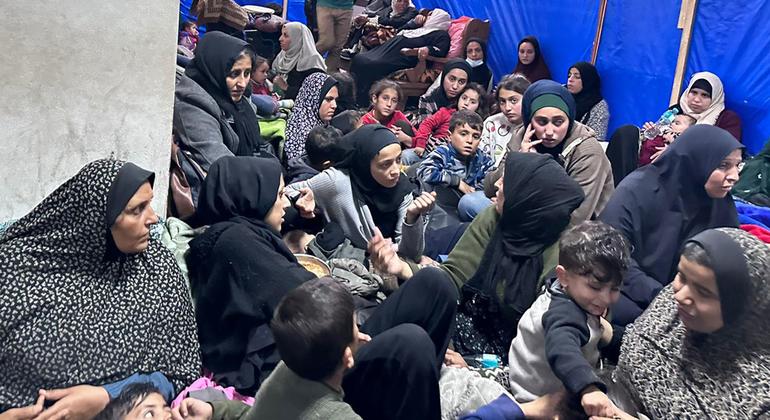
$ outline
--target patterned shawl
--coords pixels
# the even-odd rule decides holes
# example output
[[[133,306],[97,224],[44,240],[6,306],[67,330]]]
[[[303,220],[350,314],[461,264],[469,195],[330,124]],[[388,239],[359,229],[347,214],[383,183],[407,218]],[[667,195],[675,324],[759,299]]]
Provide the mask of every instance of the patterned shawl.
[[[305,152],[305,143],[308,133],[315,127],[324,124],[319,115],[319,110],[322,99],[331,88],[336,84],[336,80],[325,73],[314,73],[306,77],[298,93],[292,113],[289,118],[287,124],[286,133],[285,152],[287,159],[291,159],[302,156]]]
[[[750,281],[750,290],[743,303],[747,307],[740,318],[712,334],[701,334],[688,331],[679,319],[672,284],[664,288],[648,309],[625,333],[617,373],[618,379],[636,396],[646,412],[654,418],[764,418],[770,414],[770,330],[767,323],[767,315],[770,308],[770,247],[751,235],[736,228],[717,228],[725,233],[742,248],[747,265]]]
[[[111,238],[107,224],[108,199],[124,162],[111,159],[93,161],[53,192],[28,214],[13,224],[0,239],[0,372],[0,412],[11,407],[33,404],[40,389],[62,388],[82,384],[101,385],[121,380],[135,373],[161,372],[169,378],[179,391],[199,374],[200,362],[195,322],[188,288],[172,255],[158,240],[151,239],[145,252],[133,255],[109,252]]]

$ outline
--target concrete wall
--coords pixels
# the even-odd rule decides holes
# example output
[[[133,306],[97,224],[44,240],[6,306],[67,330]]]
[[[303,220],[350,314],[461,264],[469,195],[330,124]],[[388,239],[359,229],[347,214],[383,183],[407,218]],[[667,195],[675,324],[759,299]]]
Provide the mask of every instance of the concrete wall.
[[[0,66],[0,221],[23,216],[59,185],[74,174],[87,162],[113,154],[156,172],[154,208],[161,214],[165,214],[173,104],[175,53],[179,2],[175,0],[138,0],[130,1],[80,0],[63,2],[48,0],[5,1],[0,36],[4,50]]]

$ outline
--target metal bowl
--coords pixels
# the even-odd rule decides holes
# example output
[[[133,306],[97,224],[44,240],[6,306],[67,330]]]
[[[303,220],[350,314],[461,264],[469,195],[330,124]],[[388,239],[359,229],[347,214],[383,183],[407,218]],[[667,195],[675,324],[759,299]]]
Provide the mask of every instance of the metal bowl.
[[[324,261],[317,257],[311,255],[305,254],[296,254],[295,256],[300,264],[306,269],[314,274],[318,277],[322,277],[331,275],[331,270],[329,266]]]

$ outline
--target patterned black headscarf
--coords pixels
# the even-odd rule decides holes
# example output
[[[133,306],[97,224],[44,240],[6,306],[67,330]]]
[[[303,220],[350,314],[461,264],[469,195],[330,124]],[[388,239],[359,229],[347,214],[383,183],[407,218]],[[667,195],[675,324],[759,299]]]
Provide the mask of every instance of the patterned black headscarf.
[[[0,239],[0,372],[0,410],[34,403],[40,389],[63,388],[81,384],[101,385],[122,380],[135,373],[160,371],[180,390],[199,375],[200,363],[195,322],[188,288],[172,255],[159,241],[151,238],[147,250],[138,254],[107,258],[109,230],[107,219],[109,197],[122,202],[125,195],[114,191],[114,184],[128,185],[117,181],[119,173],[138,174],[132,170],[122,171],[127,162],[104,158],[88,164],[80,172],[60,186],[28,214],[13,224]]]

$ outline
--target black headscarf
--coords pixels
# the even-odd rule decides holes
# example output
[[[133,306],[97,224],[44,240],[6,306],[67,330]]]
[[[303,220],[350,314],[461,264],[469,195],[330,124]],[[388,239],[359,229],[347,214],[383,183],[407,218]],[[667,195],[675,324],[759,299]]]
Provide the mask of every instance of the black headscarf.
[[[284,243],[276,230],[263,221],[275,202],[280,184],[281,166],[276,159],[250,157],[223,157],[213,163],[202,188],[198,211],[203,220],[212,224],[204,233],[191,241],[187,258],[191,288],[196,301],[196,314],[203,366],[212,372],[216,381],[223,386],[234,386],[239,392],[253,395],[261,383],[280,360],[269,327],[269,322],[280,299],[293,288],[315,276],[300,265]]]
[[[398,210],[406,195],[411,192],[412,186],[402,172],[396,186],[388,188],[382,186],[372,176],[370,166],[371,162],[384,147],[399,143],[391,130],[379,124],[372,124],[362,126],[344,137],[343,141],[348,149],[346,157],[335,167],[348,170],[354,195],[357,200],[362,201],[368,206],[374,222],[385,237],[392,237],[397,227],[398,219]]]
[[[448,107],[455,98],[449,98],[446,93],[444,87],[444,80],[449,72],[454,69],[459,69],[464,71],[470,80],[470,76],[472,72],[472,69],[465,59],[455,58],[447,61],[443,68],[439,86],[430,94],[429,99],[430,100],[436,103],[438,108]]]
[[[225,114],[233,118],[235,123],[235,131],[239,140],[238,149],[232,152],[240,156],[251,156],[258,152],[262,141],[258,122],[254,111],[249,102],[247,91],[236,104],[232,99],[226,84],[226,78],[237,58],[245,50],[251,50],[250,45],[244,41],[218,31],[214,31],[206,34],[197,46],[195,56],[185,70],[185,75],[192,79],[211,95]],[[252,61],[252,72],[254,66]]]
[[[550,71],[542,55],[539,42],[535,36],[527,36],[521,40],[517,46],[516,55],[517,53],[517,64],[513,72],[523,74],[529,81],[533,83],[540,80],[551,79]],[[518,52],[521,45],[526,42],[533,45],[535,54],[535,57],[530,64],[523,64],[518,58]]]
[[[117,218],[122,212],[130,200],[144,182],[150,182],[151,186],[154,184],[154,173],[141,168],[130,162],[126,162],[119,171],[116,178],[109,191],[107,202],[107,210],[105,214],[105,224],[110,227],[114,224]],[[107,249],[106,258],[112,259],[121,257],[122,253],[118,250],[110,231],[107,231]]]
[[[281,176],[281,166],[277,159],[249,157],[222,157],[212,165],[201,190],[197,212],[199,220],[202,224],[212,224],[238,217],[242,217],[252,220],[259,221],[263,220],[275,203]]]
[[[506,159],[503,184],[504,198],[503,213],[487,246],[478,269],[467,284],[495,297],[500,281],[504,286],[503,311],[511,312],[517,319],[531,306],[537,295],[537,284],[543,270],[543,251],[557,241],[561,233],[570,222],[570,215],[584,200],[583,189],[552,159],[546,155],[511,152]],[[516,324],[506,326],[509,334],[516,330]]]
[[[40,389],[64,388],[84,384],[99,386],[124,379],[135,373],[160,371],[180,390],[201,374],[195,323],[187,285],[171,252],[152,235],[144,252],[107,260],[109,231],[115,217],[107,216],[108,208],[122,209],[141,183],[151,178],[152,173],[120,160],[102,159],[90,163],[54,191],[28,214],[12,224],[0,240],[0,368],[4,374],[0,382],[0,410],[33,404]]]
[[[743,248],[726,233],[717,229],[709,229],[696,235],[686,242],[694,242],[701,246],[709,257],[715,276],[719,294],[723,320],[726,325],[731,325],[745,312],[752,287],[752,281],[750,277],[748,267]]]
[[[492,77],[492,73],[487,64],[488,59],[487,52],[487,45],[481,38],[469,38],[465,45],[463,53],[463,57],[467,58],[467,45],[474,41],[480,45],[484,55],[483,62],[480,66],[475,67],[471,67],[471,71],[469,79],[469,82],[474,82],[479,84],[485,89],[487,89],[490,83]]]
[[[575,119],[582,122],[587,120],[590,116],[590,112],[593,107],[603,99],[600,88],[600,78],[595,66],[587,62],[579,62],[570,67],[576,69],[580,74],[582,85],[582,90],[578,93],[573,95],[576,105],[576,110]]]
[[[532,107],[533,102],[540,96],[549,94],[558,96],[567,105],[567,116],[569,120],[569,126],[564,140],[569,137],[572,132],[574,125],[576,105],[572,95],[563,85],[551,80],[541,80],[530,85],[523,95],[522,102],[522,109],[523,121],[528,125],[531,121],[534,113]],[[548,148],[539,143],[535,148],[539,153],[548,154],[558,159],[558,155],[563,151],[565,141],[563,141],[553,148]]]

